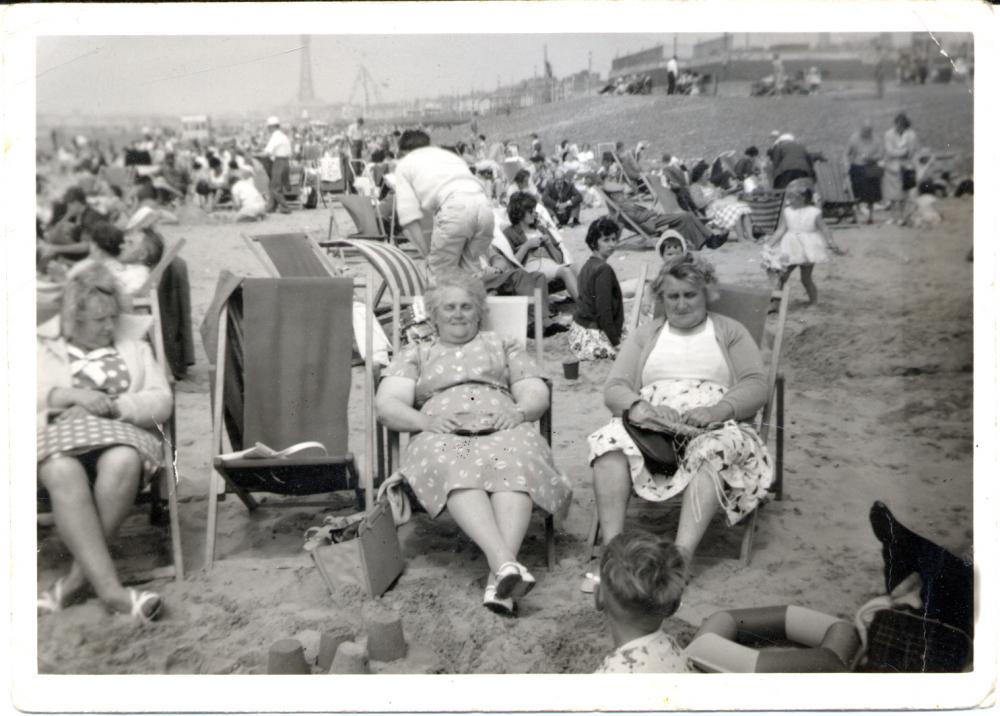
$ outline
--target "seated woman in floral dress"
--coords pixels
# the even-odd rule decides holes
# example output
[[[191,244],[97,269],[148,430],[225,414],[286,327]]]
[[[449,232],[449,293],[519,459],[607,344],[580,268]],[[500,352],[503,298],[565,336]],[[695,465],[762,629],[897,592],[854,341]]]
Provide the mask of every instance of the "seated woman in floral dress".
[[[123,588],[107,546],[131,508],[141,483],[159,472],[164,452],[156,428],[170,417],[173,405],[163,366],[157,363],[147,342],[125,337],[120,316],[123,304],[114,276],[102,264],[94,264],[71,278],[65,289],[61,313],[38,328],[37,437],[38,483],[48,492],[58,534],[74,558],[70,571],[38,598],[39,611],[58,612],[89,583],[106,607],[146,623],[159,617],[162,605],[159,594]]]
[[[773,471],[766,447],[748,424],[767,400],[767,383],[760,353],[754,340],[740,322],[707,310],[716,281],[713,267],[703,259],[687,253],[663,264],[653,288],[665,316],[641,326],[623,345],[604,387],[605,402],[613,416],[611,422],[589,436],[590,458],[594,473],[594,487],[604,545],[623,531],[628,500],[633,489],[643,499],[660,502],[684,492],[676,545],[690,560],[717,508],[722,507],[732,525],[754,510],[773,481]],[[680,448],[676,470],[671,474],[651,474],[644,457],[624,427],[621,416],[627,410],[631,422],[654,430],[664,423],[704,429]]]
[[[437,277],[437,284],[424,295],[427,308],[438,333],[432,343],[411,345],[397,356],[387,370],[375,399],[379,418],[389,429],[417,433],[409,441],[399,470],[431,517],[436,517],[446,507],[459,526],[485,554],[490,570],[482,603],[498,614],[514,615],[516,601],[533,587],[536,579],[516,559],[535,504],[550,513],[562,513],[568,506],[572,491],[568,479],[556,469],[549,446],[533,425],[548,407],[548,389],[532,361],[518,343],[479,329],[486,310],[486,292],[480,280],[462,272]]]

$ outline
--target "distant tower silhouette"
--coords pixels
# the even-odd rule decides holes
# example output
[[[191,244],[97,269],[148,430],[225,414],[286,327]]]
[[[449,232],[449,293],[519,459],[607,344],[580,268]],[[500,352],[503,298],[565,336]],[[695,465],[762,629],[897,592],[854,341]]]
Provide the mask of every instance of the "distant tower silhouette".
[[[311,66],[310,37],[307,35],[301,35],[302,47],[300,74],[300,83],[298,95],[298,101],[300,105],[308,105],[316,102],[316,98],[314,92]]]

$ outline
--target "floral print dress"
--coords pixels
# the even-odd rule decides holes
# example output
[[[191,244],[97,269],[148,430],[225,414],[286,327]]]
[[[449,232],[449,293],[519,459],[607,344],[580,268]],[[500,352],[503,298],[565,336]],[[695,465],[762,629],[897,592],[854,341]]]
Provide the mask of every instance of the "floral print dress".
[[[162,466],[163,453],[161,439],[151,432],[127,422],[90,415],[70,420],[58,420],[38,427],[36,451],[38,464],[52,457],[77,456],[116,445],[130,446],[137,450],[142,460],[144,479],[150,479]],[[131,384],[131,377],[125,362],[114,348],[102,348],[86,352],[67,344],[67,350],[71,363],[73,388],[101,391],[112,397],[127,391]]]
[[[444,509],[449,492],[458,489],[479,489],[489,492],[526,492],[535,504],[551,514],[563,513],[568,506],[572,491],[569,481],[555,466],[550,448],[534,424],[524,422],[512,428],[485,435],[464,435],[423,432],[411,436],[399,469],[430,516],[435,517]],[[401,351],[386,371],[386,375],[415,380],[415,405],[425,416],[451,415],[464,412],[478,414],[503,412],[515,408],[510,386],[522,379],[541,376],[537,368],[518,343],[484,331],[462,346],[450,346],[435,342],[414,344]]]
[[[753,511],[767,495],[767,488],[773,483],[773,468],[766,447],[750,426],[730,420],[689,440],[684,448],[677,470],[671,475],[654,475],[647,470],[643,456],[624,428],[621,418],[615,417],[611,422],[589,436],[590,462],[607,452],[622,451],[627,458],[635,492],[645,500],[659,502],[680,494],[703,467],[707,467],[715,479],[717,497],[731,526]],[[689,379],[668,379],[655,382],[641,389],[640,396],[655,406],[668,406],[679,412],[716,405],[727,390],[714,381]]]

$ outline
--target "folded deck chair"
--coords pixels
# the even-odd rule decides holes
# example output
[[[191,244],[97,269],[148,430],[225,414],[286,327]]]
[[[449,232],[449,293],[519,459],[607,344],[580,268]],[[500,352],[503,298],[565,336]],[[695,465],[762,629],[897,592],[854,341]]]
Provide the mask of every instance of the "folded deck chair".
[[[763,353],[767,372],[767,401],[754,419],[753,424],[762,441],[771,450],[775,473],[771,491],[779,501],[783,498],[783,461],[785,416],[784,411],[784,397],[785,379],[779,368],[790,286],[786,284],[780,292],[739,286],[719,286],[720,298],[709,306],[710,311],[738,320],[745,326]],[[744,567],[750,562],[758,512],[761,505],[754,512],[744,517],[741,525],[742,533],[739,559]],[[595,501],[590,528],[587,539],[587,561],[593,558],[600,533],[600,523]],[[778,313],[773,328],[769,352],[765,344],[769,311],[773,298],[779,301]],[[666,501],[678,503],[683,499],[683,494]],[[775,427],[773,446],[769,443],[772,427]]]
[[[348,449],[348,405],[351,383],[351,342],[342,339],[352,331],[352,278],[240,279],[227,273],[221,276],[210,318],[203,327],[207,353],[214,358],[213,415],[213,467],[224,480],[226,492],[232,491],[252,510],[259,506],[254,493],[286,495],[318,495],[340,490],[354,490],[360,503],[364,497],[353,455]],[[224,455],[223,433],[227,433],[233,453],[262,444],[278,452],[303,442],[316,441],[325,446],[325,455],[310,451],[306,456],[256,458]],[[210,485],[205,564],[210,567],[214,561],[218,495],[214,479]],[[302,506],[303,502],[279,501],[274,506]],[[371,493],[370,480],[366,480],[365,488]],[[330,503],[308,502],[310,506]]]
[[[170,565],[145,569],[129,570],[127,564],[118,569],[123,583],[139,583],[162,578],[174,577],[178,581],[184,580],[184,563],[181,539],[177,494],[176,455],[177,451],[175,410],[171,410],[171,418],[159,427],[163,440],[163,466],[147,487],[136,493],[135,506],[149,506],[149,521],[152,526],[167,529],[170,537],[172,561]],[[155,290],[150,290],[148,294],[134,299],[132,308],[136,312],[122,317],[126,324],[126,335],[136,339],[147,339],[151,345],[155,359],[165,370],[167,380],[172,386],[173,380],[165,354],[163,338],[159,323],[160,314]],[[49,526],[52,522],[48,494],[40,488],[38,503],[38,522],[40,526]],[[130,535],[120,534],[117,539],[120,543],[128,540]]]
[[[838,223],[845,221],[850,221],[855,224],[859,223],[856,200],[853,194],[848,174],[839,163],[827,161],[816,161],[813,166],[816,179],[816,189],[818,196],[818,202],[821,207],[824,218],[832,218]]]
[[[529,311],[533,316],[535,333],[536,359],[540,368],[544,367],[543,357],[542,331],[543,313],[541,292],[537,290],[533,296],[487,296],[487,303],[489,310],[480,330],[491,331],[525,345],[529,322]],[[400,433],[383,428],[386,434],[385,439],[388,448],[385,458],[385,474],[390,476],[400,461]],[[549,569],[554,570],[556,565],[555,552],[555,532],[553,515],[544,512],[546,560]],[[552,384],[546,380],[549,391],[549,405],[539,420],[539,429],[551,449],[552,439]]]
[[[773,233],[777,228],[784,199],[784,190],[771,190],[746,194],[741,194],[739,199],[749,205],[751,209],[751,220],[754,236]]]

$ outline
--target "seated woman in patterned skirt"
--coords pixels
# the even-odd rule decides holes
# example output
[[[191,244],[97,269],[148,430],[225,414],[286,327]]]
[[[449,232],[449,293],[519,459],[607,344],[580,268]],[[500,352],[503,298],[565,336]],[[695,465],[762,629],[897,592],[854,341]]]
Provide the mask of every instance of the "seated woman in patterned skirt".
[[[148,343],[124,337],[120,317],[122,302],[114,276],[98,263],[80,272],[67,283],[60,313],[38,328],[37,451],[39,485],[48,492],[58,533],[74,559],[69,571],[38,598],[39,611],[58,612],[89,583],[105,606],[115,612],[123,612],[144,623],[159,617],[162,605],[158,594],[123,588],[107,546],[132,506],[141,483],[155,475],[162,465],[162,446],[156,428],[171,416],[172,398],[163,367],[156,362]]]
[[[533,588],[536,579],[516,560],[535,503],[550,513],[564,513],[571,496],[570,481],[555,468],[550,448],[531,422],[538,419],[548,407],[548,389],[536,367],[519,343],[479,329],[486,310],[486,292],[480,279],[460,272],[437,277],[437,284],[424,295],[428,312],[437,329],[437,337],[428,344],[414,344],[402,351],[388,368],[376,395],[376,408],[380,419],[389,429],[419,433],[410,438],[399,470],[431,518],[447,508],[458,525],[486,555],[490,570],[482,603],[490,610],[507,616],[515,614],[515,601]]]
[[[707,310],[716,281],[713,267],[704,259],[687,254],[665,262],[653,286],[665,316],[643,325],[623,344],[604,387],[605,402],[613,416],[611,422],[588,437],[598,513],[605,546],[623,530],[627,505],[632,489],[645,500],[660,501],[685,493],[675,543],[688,560],[692,557],[715,511],[722,507],[731,525],[739,521],[764,499],[774,475],[765,444],[748,424],[767,400],[766,377],[758,347],[743,324]],[[632,423],[655,430],[663,424],[682,425],[704,430],[678,448],[676,469],[670,474],[654,474],[648,469],[643,455],[622,424],[625,410]]]

